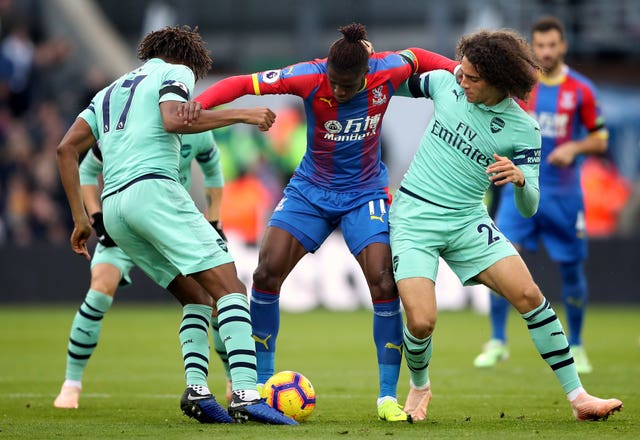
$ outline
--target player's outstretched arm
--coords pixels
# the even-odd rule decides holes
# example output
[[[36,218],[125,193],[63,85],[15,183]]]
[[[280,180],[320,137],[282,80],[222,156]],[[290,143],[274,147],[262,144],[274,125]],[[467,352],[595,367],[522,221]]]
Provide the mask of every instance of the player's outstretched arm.
[[[436,70],[446,70],[452,73],[459,64],[458,62],[439,54],[420,48],[413,47],[401,52],[408,52],[412,54],[415,61],[414,68],[414,73],[421,73]]]
[[[163,122],[163,126],[166,131],[173,133],[197,133],[238,123],[243,123],[255,125],[262,131],[267,131],[271,127],[275,120],[275,113],[268,108],[264,107],[260,107],[243,109],[200,110],[197,115],[197,119],[186,121],[184,115],[184,111],[179,108],[190,104],[177,101],[164,101],[160,105]]]
[[[195,101],[200,102],[203,109],[209,109],[216,106],[230,102],[242,96],[249,94],[255,94],[252,77],[252,75],[240,75],[226,78],[217,82],[205,90],[205,91],[195,98]]]

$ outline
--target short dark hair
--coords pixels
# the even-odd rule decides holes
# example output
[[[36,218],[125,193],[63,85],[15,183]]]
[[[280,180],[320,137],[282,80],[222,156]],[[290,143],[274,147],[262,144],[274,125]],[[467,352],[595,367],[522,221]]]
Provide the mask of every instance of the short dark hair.
[[[564,39],[564,27],[561,21],[557,18],[553,16],[543,16],[534,23],[531,28],[531,33],[540,32],[546,32],[552,30],[557,30],[560,34],[561,38]]]
[[[193,30],[188,26],[172,26],[151,32],[145,36],[138,48],[138,58],[143,61],[158,57],[171,60],[188,66],[193,72],[197,80],[206,76],[211,67],[212,60],[207,49],[205,48],[206,44],[199,33],[197,25]]]
[[[465,57],[471,63],[485,81],[510,96],[525,99],[537,82],[539,68],[529,44],[519,33],[511,29],[502,29],[494,31],[483,30],[463,36],[459,41],[456,48],[456,54],[458,61]]]
[[[362,41],[367,39],[366,29],[364,25],[359,23],[352,23],[338,29],[344,36],[336,41],[330,46],[328,57],[328,64],[331,68],[344,72],[350,72],[359,73],[367,68],[370,54],[362,43]]]

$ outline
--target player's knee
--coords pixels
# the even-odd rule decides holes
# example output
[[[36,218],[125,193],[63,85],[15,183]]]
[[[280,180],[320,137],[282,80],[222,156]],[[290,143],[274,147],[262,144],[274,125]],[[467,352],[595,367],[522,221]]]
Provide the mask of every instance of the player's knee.
[[[585,283],[583,267],[581,262],[567,262],[559,264],[559,271],[564,285],[573,286],[579,285]]]
[[[278,276],[276,271],[264,264],[259,264],[253,274],[253,282],[254,286],[260,290],[272,292],[278,292],[283,281],[284,277]]]
[[[114,296],[119,284],[120,279],[119,278],[100,276],[94,276],[91,281],[90,287],[91,289],[112,297]]]
[[[523,286],[519,293],[512,304],[520,313],[526,313],[536,308],[541,304],[543,300],[543,296],[541,291],[537,284],[531,283]]]
[[[369,281],[371,297],[373,301],[395,299],[398,295],[397,287],[392,273],[386,271],[381,273],[374,279]]]
[[[435,328],[436,322],[436,318],[427,315],[415,316],[411,317],[407,314],[407,327],[411,335],[419,339],[423,339],[431,335]]]
[[[97,291],[113,297],[119,285],[122,275],[119,269],[113,265],[105,263],[101,263],[94,266],[91,271],[91,279],[90,288]]]

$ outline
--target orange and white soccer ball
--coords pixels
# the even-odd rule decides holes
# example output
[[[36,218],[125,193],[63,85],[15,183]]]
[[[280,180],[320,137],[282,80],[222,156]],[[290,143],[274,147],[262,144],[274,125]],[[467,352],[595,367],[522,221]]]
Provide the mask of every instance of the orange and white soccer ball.
[[[310,381],[303,375],[294,371],[282,371],[273,375],[264,385],[262,392],[262,396],[270,406],[299,422],[307,420],[315,409],[316,403],[316,393]]]

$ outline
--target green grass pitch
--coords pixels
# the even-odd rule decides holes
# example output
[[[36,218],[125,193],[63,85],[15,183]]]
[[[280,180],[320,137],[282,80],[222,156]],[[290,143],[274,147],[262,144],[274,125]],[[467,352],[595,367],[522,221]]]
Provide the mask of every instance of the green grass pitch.
[[[488,318],[471,312],[441,312],[434,336],[434,354],[431,365],[433,396],[426,421],[414,424],[389,424],[376,419],[377,371],[369,311],[347,312],[318,311],[282,315],[276,368],[301,371],[312,381],[317,392],[317,407],[310,420],[297,427],[265,426],[253,423],[225,426],[200,424],[181,415],[178,402],[185,385],[177,334],[181,311],[177,304],[137,305],[116,302],[104,321],[101,341],[85,373],[83,393],[78,410],[57,410],[51,405],[63,380],[68,332],[77,305],[53,306],[2,306],[0,313],[0,440],[16,438],[43,439],[125,439],[142,438],[165,439],[301,439],[369,438],[492,439],[640,439],[640,306],[589,308],[584,336],[595,372],[582,378],[584,386],[594,395],[620,398],[626,407],[606,422],[574,422],[569,406],[553,374],[536,352],[522,321],[512,312],[509,322],[511,359],[492,370],[474,370],[471,362],[489,335]],[[224,374],[214,352],[208,380],[213,392],[224,400]],[[404,364],[398,389],[401,403],[407,395],[408,375]]]

